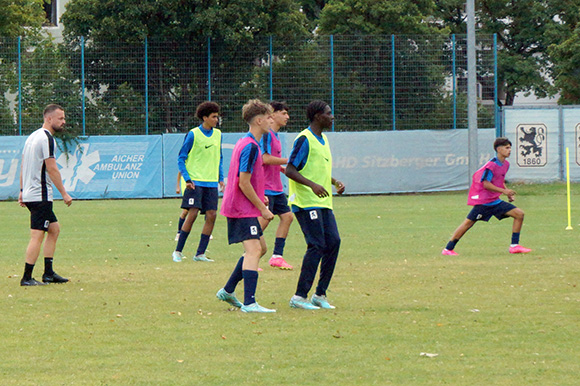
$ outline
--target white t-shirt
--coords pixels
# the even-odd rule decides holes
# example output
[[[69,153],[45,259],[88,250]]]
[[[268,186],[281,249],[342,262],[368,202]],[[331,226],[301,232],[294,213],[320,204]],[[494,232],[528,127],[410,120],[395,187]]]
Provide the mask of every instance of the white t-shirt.
[[[22,155],[22,198],[23,202],[53,201],[53,193],[52,182],[46,170],[45,160],[49,158],[55,158],[55,153],[56,143],[50,132],[44,128],[40,128],[31,134],[26,141],[24,147]]]

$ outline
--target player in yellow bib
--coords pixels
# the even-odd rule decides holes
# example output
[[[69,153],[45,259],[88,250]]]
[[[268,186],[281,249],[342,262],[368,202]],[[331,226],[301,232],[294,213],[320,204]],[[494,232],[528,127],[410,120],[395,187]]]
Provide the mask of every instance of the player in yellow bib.
[[[328,104],[322,101],[312,101],[307,108],[307,116],[311,123],[309,127],[301,132],[295,140],[285,173],[289,179],[289,202],[304,235],[307,245],[307,250],[304,256],[296,292],[290,301],[290,307],[305,309],[334,309],[325,296],[334,271],[340,247],[340,237],[332,208],[332,186],[334,185],[338,194],[343,194],[345,185],[332,177],[332,158],[328,141],[323,131],[332,128],[334,118]],[[308,293],[312,287],[319,266],[320,264],[320,276],[316,290],[309,301]]]
[[[205,214],[205,221],[197,251],[193,260],[197,261],[212,262],[205,254],[214,226],[217,214],[218,194],[218,188],[223,191],[223,177],[222,134],[218,128],[220,106],[216,103],[207,101],[199,105],[196,112],[197,117],[203,121],[201,125],[191,130],[186,136],[178,157],[178,166],[181,177],[181,190],[183,195],[181,207],[189,212],[183,221],[177,242],[176,248],[172,255],[173,261],[180,262],[184,257],[182,253],[185,244],[198,213]]]

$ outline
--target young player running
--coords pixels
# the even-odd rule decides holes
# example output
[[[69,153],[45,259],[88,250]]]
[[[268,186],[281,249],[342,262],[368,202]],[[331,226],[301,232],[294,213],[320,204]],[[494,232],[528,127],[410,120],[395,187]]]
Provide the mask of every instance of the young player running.
[[[187,209],[188,213],[181,227],[176,248],[172,255],[173,261],[181,262],[184,257],[182,252],[198,213],[205,214],[205,223],[203,227],[194,261],[213,262],[205,254],[216,219],[218,199],[218,188],[223,191],[223,158],[221,149],[222,145],[222,135],[220,130],[216,128],[219,120],[219,104],[212,102],[204,102],[197,107],[196,116],[203,121],[201,125],[191,130],[186,136],[178,157],[178,167],[182,177],[182,189],[183,196],[181,208]]]
[[[242,312],[270,313],[277,311],[260,306],[256,301],[255,296],[258,279],[258,266],[260,258],[266,251],[266,247],[258,217],[262,217],[269,222],[274,217],[267,206],[267,200],[265,196],[263,164],[259,144],[262,135],[268,132],[270,121],[271,107],[259,100],[250,100],[243,106],[242,115],[244,120],[249,126],[249,132],[236,143],[232,155],[228,176],[228,184],[225,190],[220,214],[227,216],[229,244],[242,242],[244,249],[244,253],[237,264],[225,286],[216,293],[217,298],[241,309]],[[242,279],[244,283],[244,304],[237,299],[234,293],[237,285]]]
[[[280,222],[276,231],[276,236],[273,254],[269,261],[270,266],[291,270],[293,267],[284,260],[283,256],[286,239],[289,231],[290,226],[293,220],[293,216],[288,205],[287,198],[284,193],[280,173],[286,170],[281,166],[286,164],[289,159],[281,157],[282,151],[281,143],[278,137],[278,133],[282,127],[286,126],[289,116],[288,112],[289,108],[285,102],[280,102],[274,101],[270,103],[273,110],[271,117],[271,123],[269,132],[265,133],[260,141],[263,162],[264,164],[265,186],[265,193],[269,201],[269,208],[272,213],[279,216]],[[259,221],[263,231],[265,231],[270,222],[260,216]]]
[[[520,233],[524,218],[524,211],[511,204],[500,199],[501,194],[505,194],[510,202],[514,201],[516,192],[505,187],[505,176],[509,168],[509,163],[507,159],[511,153],[511,142],[505,137],[495,139],[493,147],[497,155],[489,161],[474,173],[468,197],[468,202],[473,208],[460,226],[456,229],[447,245],[442,251],[442,255],[459,255],[454,250],[457,243],[466,232],[478,221],[488,221],[493,215],[499,220],[509,217],[513,217],[511,244],[509,248],[509,253],[527,253],[532,250],[519,245]]]
[[[326,293],[333,274],[338,256],[341,241],[332,207],[332,185],[336,186],[337,194],[343,194],[345,185],[332,177],[332,159],[328,140],[322,131],[332,128],[333,116],[329,105],[322,101],[312,101],[307,108],[307,117],[311,123],[309,127],[301,132],[295,140],[286,171],[289,180],[289,202],[303,232],[307,245],[307,250],[304,256],[296,292],[290,301],[290,307],[305,309],[334,309],[327,300]],[[308,295],[320,264],[320,275],[317,288],[309,302]]]

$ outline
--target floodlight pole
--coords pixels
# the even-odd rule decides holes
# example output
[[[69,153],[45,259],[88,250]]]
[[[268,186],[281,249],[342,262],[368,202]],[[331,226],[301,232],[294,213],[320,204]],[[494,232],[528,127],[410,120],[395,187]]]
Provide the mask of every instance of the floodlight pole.
[[[471,177],[477,170],[479,165],[478,156],[478,139],[477,108],[477,87],[476,64],[476,44],[475,21],[475,4],[474,0],[467,0],[466,8],[467,16],[467,60],[468,78],[467,82],[468,104],[468,154],[469,162],[468,185],[471,185]]]

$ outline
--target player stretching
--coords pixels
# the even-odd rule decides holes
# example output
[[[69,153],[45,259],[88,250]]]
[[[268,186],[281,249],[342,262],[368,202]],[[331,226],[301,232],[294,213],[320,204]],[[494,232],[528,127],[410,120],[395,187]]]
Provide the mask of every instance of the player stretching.
[[[333,116],[329,105],[322,101],[312,101],[307,108],[307,117],[311,123],[309,127],[301,132],[295,140],[286,171],[289,180],[289,202],[303,232],[307,245],[307,250],[304,256],[296,292],[289,302],[292,308],[313,309],[331,309],[336,308],[329,304],[326,297],[326,292],[332,277],[338,256],[341,241],[332,207],[332,184],[336,187],[337,193],[342,194],[345,189],[344,185],[332,177],[332,159],[328,140],[322,131],[332,128]],[[310,302],[307,298],[314,281],[319,266],[320,264],[320,275],[317,287]]]
[[[527,253],[532,250],[519,245],[519,239],[524,217],[524,212],[512,204],[501,200],[499,195],[505,194],[510,202],[514,201],[516,192],[505,187],[505,176],[509,168],[509,163],[507,159],[511,153],[511,142],[506,138],[497,138],[494,142],[495,157],[489,161],[474,173],[471,186],[469,191],[468,202],[473,208],[460,226],[456,229],[446,247],[442,250],[442,255],[459,255],[454,250],[456,244],[467,231],[478,221],[488,221],[493,215],[499,220],[509,217],[513,217],[512,237],[509,253]]]
[[[220,130],[216,128],[219,120],[219,105],[214,102],[204,102],[197,107],[196,116],[203,121],[201,125],[191,130],[186,136],[178,157],[178,167],[182,177],[182,190],[183,196],[181,208],[187,209],[188,213],[181,227],[176,248],[172,255],[173,261],[180,262],[184,257],[182,252],[198,213],[205,214],[205,223],[203,227],[194,261],[213,262],[205,254],[216,219],[218,199],[218,189],[223,190],[223,160],[221,148],[222,140],[222,135]]]
[[[280,102],[274,101],[270,103],[273,109],[271,120],[270,131],[262,136],[260,143],[264,165],[265,185],[265,193],[269,201],[269,208],[272,213],[279,216],[280,220],[276,233],[276,237],[273,254],[269,261],[270,266],[291,270],[293,267],[286,262],[283,257],[284,248],[286,240],[293,217],[288,204],[286,196],[283,191],[283,186],[280,175],[285,169],[281,166],[287,163],[288,159],[281,157],[282,150],[281,143],[278,137],[279,130],[286,125],[289,118],[288,112],[289,108],[285,102]],[[263,231],[265,231],[270,221],[260,217],[259,221]]]
[[[44,118],[43,126],[31,134],[25,143],[23,151],[20,184],[19,204],[28,208],[30,212],[30,240],[26,252],[24,274],[20,282],[20,286],[36,286],[48,283],[62,283],[70,281],[54,272],[53,267],[53,259],[60,230],[58,221],[53,211],[53,183],[61,194],[64,202],[67,206],[71,205],[72,199],[65,189],[62,180],[55,158],[55,142],[53,135],[57,132],[62,132],[66,123],[64,110],[60,105],[52,104],[46,107],[43,114]],[[33,269],[38,258],[45,234],[47,234],[43,250],[45,267],[42,279],[43,283],[36,281],[32,276]]]
[[[263,134],[268,133],[270,122],[271,107],[259,100],[250,100],[243,106],[242,115],[244,120],[249,126],[249,132],[236,143],[232,155],[228,176],[228,184],[225,190],[221,210],[221,214],[227,217],[229,244],[242,242],[244,250],[244,254],[239,260],[224,288],[220,289],[216,295],[219,299],[239,308],[244,312],[270,313],[277,311],[260,306],[255,299],[255,295],[258,279],[258,266],[260,258],[267,251],[261,227],[258,220],[260,216],[269,222],[274,217],[268,208],[264,185],[264,173],[261,153],[259,149],[259,142]],[[234,293],[236,286],[243,278],[244,284],[244,304],[237,299]]]

